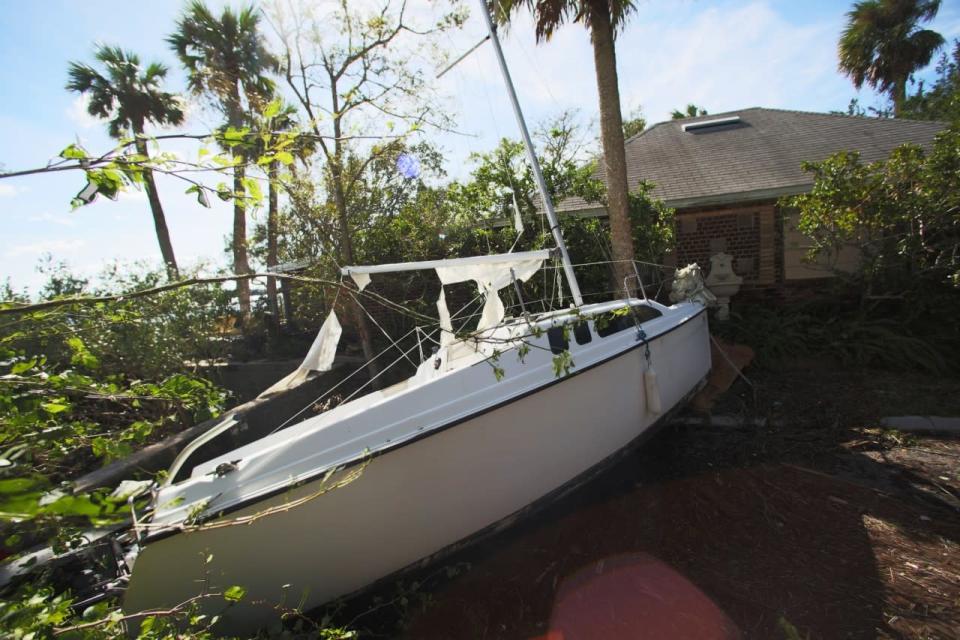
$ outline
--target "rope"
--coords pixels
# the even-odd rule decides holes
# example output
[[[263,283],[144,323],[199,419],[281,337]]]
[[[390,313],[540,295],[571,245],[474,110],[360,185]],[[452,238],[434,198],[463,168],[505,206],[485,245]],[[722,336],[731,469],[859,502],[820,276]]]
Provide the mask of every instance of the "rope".
[[[753,392],[755,402],[758,391],[756,385],[746,377],[743,373],[729,357],[715,337],[711,333],[710,339],[730,366],[734,369],[738,376],[746,382],[751,388]]]
[[[400,356],[352,393],[343,400],[341,404],[344,404],[348,402],[360,392],[393,367],[405,357],[409,360],[408,353],[414,349],[416,344],[406,351],[402,352]]]
[[[384,335],[397,349],[402,351],[402,348],[394,341],[390,335],[370,313],[366,308],[362,306],[351,291],[351,298],[356,302],[357,306],[361,308],[365,314]],[[408,361],[415,367],[419,365],[408,357]],[[415,324],[415,329],[417,328]]]
[[[270,434],[277,432],[285,427],[311,407],[325,399],[337,389],[358,373],[366,369],[367,363],[363,364],[341,380],[335,385],[315,399],[311,401],[296,413],[270,432]],[[385,348],[371,359],[371,361],[375,360],[387,352],[392,346],[392,345]],[[400,338],[401,340],[414,331],[412,330]]]

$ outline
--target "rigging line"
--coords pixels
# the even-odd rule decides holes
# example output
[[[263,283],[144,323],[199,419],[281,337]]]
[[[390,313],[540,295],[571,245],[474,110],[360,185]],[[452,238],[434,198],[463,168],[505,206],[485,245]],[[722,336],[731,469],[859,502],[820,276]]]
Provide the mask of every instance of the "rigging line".
[[[421,328],[420,333],[425,339],[430,341],[440,347],[440,341],[432,337],[432,332],[428,332]],[[442,334],[442,329],[441,332]]]
[[[571,266],[580,267],[603,265],[616,262],[632,262],[638,264],[645,265],[674,270],[678,270],[676,266],[636,260],[626,259],[616,260],[612,259],[610,260],[596,261],[592,262],[576,263]],[[562,266],[550,265],[544,265],[542,269],[555,269],[562,268]]]
[[[456,90],[454,93],[454,99],[458,108],[458,113],[464,113],[464,102],[462,97],[465,93],[464,88],[465,84],[465,77],[460,66],[450,65],[453,69],[453,73],[455,80]],[[445,37],[451,50],[457,50],[449,29],[442,32]],[[473,132],[473,137],[479,137],[479,134]]]
[[[497,144],[505,137],[502,131],[493,106],[493,100],[489,91],[485,83],[481,82],[480,84],[483,91],[486,105],[492,122],[497,135]],[[508,177],[513,194],[513,198],[516,198],[518,191],[515,179],[516,178],[514,166],[510,158],[507,158]],[[508,253],[512,253],[521,239],[524,232],[519,231]],[[477,66],[479,72],[483,77],[483,70],[478,59],[475,56],[474,62]],[[541,235],[543,235],[543,216],[541,216]],[[521,164],[526,165],[525,161],[521,160]]]
[[[544,79],[543,74],[537,71],[544,67],[535,63],[533,55],[529,53],[523,42],[523,38],[518,37],[515,40],[528,63],[538,84],[546,91],[557,110],[562,112],[563,110],[561,105],[557,99],[550,90],[549,85]]]
[[[522,230],[517,233],[517,234],[514,241],[509,250],[507,253],[513,253],[513,252],[523,235],[523,231]]]
[[[753,392],[755,402],[758,391],[757,386],[748,378],[744,375],[742,371],[732,360],[714,336],[710,334],[710,339],[727,362],[732,367],[739,377],[745,381],[751,388]]]
[[[338,382],[332,387],[316,398],[312,400],[293,415],[271,431],[269,435],[278,431],[284,428],[311,407],[325,399],[337,389],[360,372],[366,370],[368,362],[364,362],[363,364]],[[369,360],[372,362],[390,350],[391,346],[388,346]],[[413,332],[412,330],[400,338],[402,340]]]
[[[377,379],[384,374],[398,363],[404,358],[406,358],[412,362],[408,355],[417,345],[413,345],[406,351],[402,352],[401,356],[400,356],[352,393],[345,398],[340,404],[342,405],[348,402],[364,389],[371,384]]]
[[[555,260],[554,268],[555,270],[555,277],[553,280],[553,286],[550,300],[551,306],[551,310],[553,310],[553,302],[555,294],[558,304],[562,304],[563,296],[563,281],[561,277],[561,272],[562,266]]]
[[[364,312],[367,317],[374,323],[391,343],[395,347],[402,352],[403,350],[393,339],[377,320],[372,316],[366,308],[362,306],[351,291],[351,297]],[[415,367],[420,366],[408,357],[409,362]],[[418,328],[415,324],[414,329]]]
[[[470,54],[491,38],[488,34],[486,36],[466,51],[436,75],[435,79],[439,80],[444,75]]]
[[[456,335],[463,332],[467,324],[472,318],[477,317],[482,315],[482,312],[478,312],[472,314],[465,317],[464,322],[460,326],[458,331],[456,331],[454,335]],[[463,308],[466,309],[473,301],[467,305]]]
[[[340,283],[336,291],[334,300],[331,305],[331,309],[335,311],[336,306],[341,290],[345,288],[343,275],[341,275],[340,279]]]
[[[472,304],[482,297],[483,294],[479,293],[473,298],[465,304],[455,313],[451,316],[451,320],[459,318],[462,313]]]
[[[492,98],[485,82],[481,81],[480,84],[484,95],[487,108],[490,114],[492,123],[497,134],[497,140],[498,144],[503,137],[499,121],[496,116],[494,111]],[[473,61],[481,78],[486,78],[485,74],[478,58],[474,57]]]

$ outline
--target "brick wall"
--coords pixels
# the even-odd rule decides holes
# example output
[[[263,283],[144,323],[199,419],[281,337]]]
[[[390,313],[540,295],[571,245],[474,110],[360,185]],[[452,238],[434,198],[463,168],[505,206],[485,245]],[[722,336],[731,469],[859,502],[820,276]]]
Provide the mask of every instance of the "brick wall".
[[[708,273],[710,265],[709,257],[721,251],[734,256],[734,271],[743,277],[745,285],[764,287],[774,285],[778,280],[778,238],[774,203],[709,209],[690,209],[677,212],[677,232],[674,259],[679,267],[695,261]]]

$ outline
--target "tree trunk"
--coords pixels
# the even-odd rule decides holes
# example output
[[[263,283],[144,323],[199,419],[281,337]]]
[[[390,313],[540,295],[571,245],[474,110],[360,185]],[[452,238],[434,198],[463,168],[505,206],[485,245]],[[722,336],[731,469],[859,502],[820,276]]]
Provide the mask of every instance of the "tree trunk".
[[[240,162],[233,167],[233,178],[234,212],[232,246],[234,273],[240,275],[250,273],[247,250],[246,215],[246,190],[244,184],[246,158],[242,148],[233,147],[231,153],[233,159]],[[244,117],[240,96],[240,79],[238,74],[233,80],[229,97],[226,102],[228,122],[229,126],[238,129],[243,125]],[[241,328],[245,333],[248,329],[251,317],[250,279],[240,279],[235,282],[241,319]]]
[[[280,287],[284,302],[283,307],[283,311],[288,330],[296,330],[296,325],[295,318],[293,312],[293,297],[291,288],[287,279],[281,279],[280,283]]]
[[[341,125],[340,98],[337,88],[338,78],[330,71],[330,86],[331,104],[333,113],[334,151],[332,157],[328,156],[328,162],[330,166],[334,199],[340,227],[340,257],[343,265],[353,265],[355,261],[352,244],[352,237],[348,214],[342,169],[342,163],[344,156]],[[365,313],[357,301],[352,298],[348,304],[356,323],[369,375],[374,389],[381,389],[382,381],[377,377],[381,370],[374,360],[373,341]]]
[[[245,274],[250,272],[247,253],[245,190],[243,182],[245,175],[245,168],[242,164],[234,167],[234,212],[232,245],[234,262],[234,274]],[[246,331],[249,325],[251,314],[250,286],[249,279],[236,280],[236,284],[242,327]]]
[[[895,81],[893,92],[893,99],[894,117],[896,118],[901,117],[904,104],[905,104],[907,91],[907,82],[908,78],[904,77]]]
[[[617,289],[622,289],[625,278],[633,273],[631,262],[634,258],[634,253],[630,220],[625,152],[614,42],[614,31],[610,18],[608,4],[604,1],[593,1],[591,15],[591,38],[593,46],[598,92],[603,158],[607,179],[607,204],[611,236],[612,255],[615,260],[613,270]],[[631,281],[631,292],[635,289],[636,282]]]
[[[269,180],[268,191],[267,245],[267,270],[271,271],[276,267],[278,259],[278,198],[276,181],[277,177],[277,161],[272,161],[268,167],[268,176]],[[276,336],[279,331],[280,320],[277,287],[276,279],[272,277],[267,277],[267,297],[272,319],[272,328]]]
[[[145,187],[153,217],[157,238],[169,281],[179,280],[179,271],[164,214],[155,183],[154,176],[151,169],[144,167],[144,177]],[[146,141],[141,138],[142,132],[135,132],[136,138],[136,147],[139,154],[145,157],[149,157]]]
[[[342,263],[346,265],[354,264],[351,232],[347,210],[341,170],[337,160],[331,164],[331,170],[335,204],[338,214],[340,230],[340,252]],[[380,367],[374,360],[373,343],[369,325],[364,311],[352,297],[348,304],[358,330],[369,376],[374,389],[380,389],[383,385],[377,376],[380,372]]]

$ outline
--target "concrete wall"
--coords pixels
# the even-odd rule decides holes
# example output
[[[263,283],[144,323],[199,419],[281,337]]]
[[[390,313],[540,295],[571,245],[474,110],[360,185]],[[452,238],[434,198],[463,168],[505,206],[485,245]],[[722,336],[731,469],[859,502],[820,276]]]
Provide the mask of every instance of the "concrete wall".
[[[846,272],[853,272],[859,264],[859,252],[857,247],[851,246],[844,247],[839,253],[828,262],[827,258],[820,258],[813,262],[806,259],[807,254],[812,245],[811,239],[796,229],[800,213],[793,211],[783,211],[784,253],[784,280],[791,281],[830,277],[834,275],[834,269]]]

